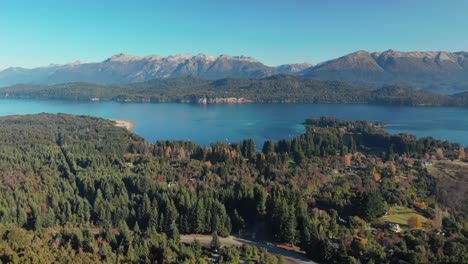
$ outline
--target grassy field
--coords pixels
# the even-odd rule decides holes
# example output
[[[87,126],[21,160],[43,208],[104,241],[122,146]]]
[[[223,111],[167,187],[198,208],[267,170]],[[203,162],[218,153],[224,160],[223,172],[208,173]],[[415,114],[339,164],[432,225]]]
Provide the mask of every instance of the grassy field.
[[[407,228],[408,219],[411,217],[416,215],[420,217],[423,224],[424,225],[428,219],[423,216],[414,210],[410,208],[399,206],[394,206],[389,209],[389,215],[386,217],[382,217],[381,219],[382,221],[386,221],[398,224],[403,228]]]

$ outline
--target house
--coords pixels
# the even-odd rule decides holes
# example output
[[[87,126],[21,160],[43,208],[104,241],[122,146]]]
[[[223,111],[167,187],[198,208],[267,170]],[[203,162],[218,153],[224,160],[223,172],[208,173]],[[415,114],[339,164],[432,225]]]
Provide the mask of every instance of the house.
[[[390,222],[386,222],[385,224],[387,228],[391,231],[395,233],[399,233],[401,232],[401,228],[400,228],[399,224],[392,223]]]
[[[434,164],[432,162],[426,161],[427,162],[423,162],[423,166],[428,167],[426,166],[431,166]]]
[[[389,228],[391,229],[390,230],[395,233],[399,233],[401,232],[401,228],[400,228],[399,224],[395,224]]]
[[[438,227],[435,231],[436,234],[439,235],[445,236],[445,232],[441,229],[439,228]]]

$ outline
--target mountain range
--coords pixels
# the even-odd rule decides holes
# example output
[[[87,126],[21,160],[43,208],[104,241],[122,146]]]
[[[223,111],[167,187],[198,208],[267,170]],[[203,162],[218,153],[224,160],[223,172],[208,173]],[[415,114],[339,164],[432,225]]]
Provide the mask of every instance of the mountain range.
[[[16,84],[42,84],[47,85],[74,82],[85,82],[101,84],[122,84],[147,81],[152,79],[191,76],[211,80],[227,78],[262,78],[278,74],[300,75],[325,80],[340,80],[354,84],[377,88],[391,84],[395,84],[417,89],[425,89],[437,91],[452,90],[464,91],[468,89],[468,52],[401,52],[389,50],[384,52],[374,52],[360,51],[335,59],[315,65],[306,63],[281,65],[276,67],[267,66],[261,62],[250,57],[242,56],[209,56],[204,54],[192,55],[186,54],[164,57],[155,55],[147,56],[135,56],[123,54],[119,54],[101,62],[93,63],[82,63],[78,62],[62,65],[53,65],[30,69],[16,67],[8,68],[0,72],[0,86],[8,86]]]
[[[370,53],[366,51],[360,51],[332,60],[328,61],[307,69],[301,73],[305,76],[329,80],[340,80],[359,85],[364,85],[370,87],[378,88],[384,85],[395,84],[418,89],[427,89],[436,91],[449,90],[468,90],[468,52],[401,52],[389,50],[384,52],[378,52]]]
[[[283,65],[276,67],[270,67],[252,58],[244,56],[229,56],[225,55],[215,56],[208,56],[204,54],[192,55],[186,54],[164,57],[155,55],[147,56],[135,56],[123,54],[117,54],[106,60],[96,63],[82,63],[78,62],[62,65],[54,65],[32,69],[17,68],[8,68],[0,72],[0,86],[7,86],[17,84],[56,84],[72,82],[85,82],[101,84],[121,84],[147,81],[152,79],[191,76],[212,80],[226,78],[261,78],[279,73],[288,74],[297,74],[313,65],[307,63]]]

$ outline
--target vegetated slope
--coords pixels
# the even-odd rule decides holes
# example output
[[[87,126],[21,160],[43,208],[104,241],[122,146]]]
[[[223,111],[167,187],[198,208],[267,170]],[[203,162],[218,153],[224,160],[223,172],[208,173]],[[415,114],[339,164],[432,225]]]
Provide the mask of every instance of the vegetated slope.
[[[262,226],[264,238],[272,241],[297,245],[310,257],[325,262],[353,263],[357,260],[380,263],[394,260],[407,261],[426,259],[430,262],[463,263],[466,259],[466,212],[460,207],[437,200],[436,193],[447,186],[435,180],[424,166],[423,162],[459,159],[466,150],[455,144],[430,138],[417,139],[410,135],[391,135],[382,131],[382,123],[341,121],[331,118],[310,119],[306,121],[307,132],[291,140],[266,141],[260,153],[252,140],[245,140],[236,144],[217,143],[205,148],[190,142],[164,141],[151,144],[106,120],[79,116],[41,114],[0,118],[0,233],[4,239],[0,243],[0,258],[4,261],[26,262],[32,259],[39,262],[147,262],[182,263],[193,259],[212,263],[219,254],[226,260],[237,262],[252,261],[266,263],[282,263],[279,259],[248,246],[220,248],[216,242],[204,250],[195,242],[189,246],[180,243],[179,234],[199,233],[221,235],[257,232]],[[417,207],[427,221],[422,225],[417,219],[402,228],[418,228],[416,232],[391,233],[379,217],[391,206]],[[435,227],[443,228],[444,235],[440,235]],[[414,250],[422,246],[426,251]]]
[[[393,105],[422,106],[468,106],[468,101],[466,97],[457,95],[443,95],[421,90],[414,90],[397,86],[387,86],[376,90],[339,81],[325,81],[309,78],[287,75],[276,75],[261,79],[224,79],[213,81],[205,80],[194,77],[186,77],[163,79],[157,79],[146,82],[124,85],[112,85],[108,86],[83,83],[71,83],[48,86],[20,85],[2,89],[0,95],[4,98],[39,99],[90,100],[94,98],[101,100],[128,101],[163,102],[214,103],[244,103],[249,102],[268,103],[363,103]]]

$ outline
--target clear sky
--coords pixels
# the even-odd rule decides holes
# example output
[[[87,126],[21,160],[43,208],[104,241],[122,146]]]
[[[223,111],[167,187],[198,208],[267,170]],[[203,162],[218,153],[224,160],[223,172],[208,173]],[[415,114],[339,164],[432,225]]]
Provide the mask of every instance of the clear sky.
[[[359,50],[380,51],[391,49],[406,51],[417,50],[442,50],[453,51],[468,50],[468,0],[247,0],[172,0],[168,1],[154,0],[0,0],[0,68],[11,66],[31,67],[53,63],[66,63],[78,60],[86,62],[101,61],[117,53],[140,55],[158,54],[164,56],[182,53],[218,55],[222,54],[251,56],[269,65],[307,61],[316,63]]]

